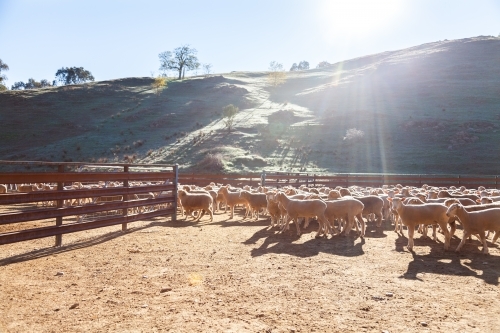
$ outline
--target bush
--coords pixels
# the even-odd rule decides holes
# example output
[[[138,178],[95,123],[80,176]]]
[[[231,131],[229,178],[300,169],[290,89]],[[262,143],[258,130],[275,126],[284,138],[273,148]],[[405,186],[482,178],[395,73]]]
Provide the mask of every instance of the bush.
[[[225,126],[230,133],[232,129],[234,124],[234,119],[236,115],[239,110],[240,109],[232,104],[229,104],[223,108],[222,117],[223,117],[223,121],[225,125]]]
[[[218,153],[214,154],[208,153],[197,165],[205,170],[212,171],[223,171],[225,167],[222,154]]]
[[[346,136],[342,139],[345,140],[361,140],[364,136],[364,132],[355,128],[351,128],[346,131]]]

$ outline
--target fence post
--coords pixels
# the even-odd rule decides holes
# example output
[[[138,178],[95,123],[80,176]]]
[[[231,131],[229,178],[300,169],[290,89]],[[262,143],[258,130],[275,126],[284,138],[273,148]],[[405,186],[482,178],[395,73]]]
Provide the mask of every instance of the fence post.
[[[55,236],[55,246],[58,247],[62,245],[62,234],[60,234]],[[56,226],[61,226],[63,221],[63,217],[62,216],[58,216],[57,218],[56,216]],[[64,186],[63,182],[59,181],[57,183],[57,190],[59,191],[63,191],[64,187]],[[57,207],[58,209],[63,207],[63,200],[58,198],[57,203]],[[64,173],[65,171],[64,165],[59,165],[58,168],[58,172],[60,173]]]
[[[128,208],[124,208],[122,212],[122,215],[125,221],[128,214]],[[129,184],[128,179],[125,179],[123,183],[123,188],[125,189],[129,187]],[[124,233],[127,229],[127,223],[122,223],[122,230]],[[127,165],[125,166],[124,167],[124,173],[128,173],[129,171],[129,166]],[[129,201],[129,198],[127,194],[126,195],[125,193],[123,202]]]
[[[178,191],[178,166],[177,164],[173,166],[174,172],[174,201],[173,205],[174,211],[171,217],[172,222],[177,222],[177,211]]]

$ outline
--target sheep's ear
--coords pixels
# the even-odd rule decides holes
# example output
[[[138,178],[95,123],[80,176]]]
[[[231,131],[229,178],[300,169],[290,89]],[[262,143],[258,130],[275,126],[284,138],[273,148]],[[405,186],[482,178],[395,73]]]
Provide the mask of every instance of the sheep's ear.
[[[476,202],[480,203],[481,201],[481,199],[476,199]]]
[[[389,197],[386,199],[391,202],[393,201],[393,198]]]

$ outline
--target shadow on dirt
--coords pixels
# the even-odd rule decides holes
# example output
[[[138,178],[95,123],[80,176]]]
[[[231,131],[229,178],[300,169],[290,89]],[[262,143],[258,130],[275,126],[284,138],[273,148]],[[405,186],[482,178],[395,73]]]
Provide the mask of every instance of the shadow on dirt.
[[[430,247],[431,253],[420,255],[413,251],[411,252],[413,259],[408,265],[407,271],[399,278],[419,280],[422,281],[416,274],[426,273],[443,275],[472,276],[481,279],[486,283],[494,285],[498,285],[500,273],[500,258],[495,256],[489,256],[481,253],[482,247],[481,242],[474,240],[466,244],[460,253],[453,252],[460,240],[455,236],[451,242],[450,250],[444,250],[444,244],[440,241],[434,242],[431,237],[414,239],[414,249],[419,246]],[[406,248],[407,242],[407,238],[400,235],[396,242],[396,251],[401,252],[408,251]],[[479,274],[477,271],[483,271]],[[490,248],[492,244],[488,244]],[[470,248],[475,246],[475,249]]]
[[[79,241],[58,247],[51,247],[43,248],[20,254],[0,259],[0,266],[6,266],[13,263],[28,261],[58,254],[80,249],[94,246],[127,235],[127,234],[139,231],[156,226],[160,226],[164,227],[168,225],[163,221],[152,221],[149,224],[138,227],[131,227],[125,232],[121,231],[116,231],[97,236],[83,241]],[[168,221],[169,225],[173,222]],[[63,243],[64,241],[64,234],[63,236]]]
[[[317,225],[313,223],[307,229],[303,229],[301,236],[297,236],[295,227],[291,225],[289,230],[282,233],[277,232],[278,228],[272,228],[268,227],[258,231],[242,244],[254,244],[260,239],[264,239],[264,243],[258,248],[251,250],[251,256],[256,257],[272,253],[279,254],[286,254],[299,257],[310,257],[318,255],[320,252],[349,257],[359,256],[365,254],[362,247],[365,243],[365,240],[357,237],[353,231],[350,236],[346,237],[337,235],[329,238],[314,238],[317,229]],[[302,237],[311,238],[303,243],[293,243]]]

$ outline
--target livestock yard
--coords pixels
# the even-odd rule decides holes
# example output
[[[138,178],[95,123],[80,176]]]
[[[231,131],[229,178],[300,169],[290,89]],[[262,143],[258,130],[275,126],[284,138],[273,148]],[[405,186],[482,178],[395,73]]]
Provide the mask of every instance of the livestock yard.
[[[313,220],[306,229],[301,223],[299,237],[293,224],[282,232],[279,226],[272,226],[269,214],[260,214],[259,218],[245,216],[245,209],[239,205],[231,219],[229,210],[219,209],[214,212],[212,222],[208,213],[199,220],[182,218],[179,208],[177,222],[166,216],[132,223],[125,232],[118,225],[64,235],[62,247],[53,247],[55,240],[51,237],[0,246],[0,332],[7,332],[168,332],[454,332],[498,332],[500,309],[498,290],[500,267],[500,252],[491,235],[488,240],[489,255],[482,253],[484,246],[475,238],[467,242],[458,254],[454,251],[463,237],[462,224],[457,222],[457,229],[450,242],[450,250],[444,250],[445,236],[438,232],[436,241],[415,231],[413,252],[408,250],[408,229],[395,233],[390,211],[386,210],[379,228],[369,215],[363,215],[366,228],[364,238],[354,229],[347,236],[335,233],[317,239],[318,222]],[[424,193],[424,189],[387,187],[384,191],[350,186],[352,196],[370,194],[382,197]],[[461,190],[452,188],[442,195],[458,195],[499,196],[495,191]],[[23,223],[28,228],[54,224],[52,220]],[[1,224],[0,232],[12,230]],[[322,197],[327,192],[323,189],[315,195]],[[4,205],[4,212],[13,208]]]

